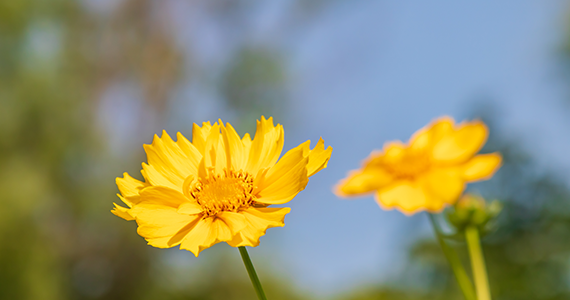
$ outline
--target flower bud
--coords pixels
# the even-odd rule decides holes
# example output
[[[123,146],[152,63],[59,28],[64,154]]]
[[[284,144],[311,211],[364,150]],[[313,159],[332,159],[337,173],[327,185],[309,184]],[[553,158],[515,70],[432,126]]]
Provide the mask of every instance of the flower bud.
[[[446,214],[447,219],[452,226],[459,232],[463,232],[467,226],[476,226],[482,234],[487,233],[493,229],[493,222],[502,209],[502,205],[499,201],[495,200],[488,204],[486,203],[485,199],[478,195],[472,194],[465,194],[460,199]]]

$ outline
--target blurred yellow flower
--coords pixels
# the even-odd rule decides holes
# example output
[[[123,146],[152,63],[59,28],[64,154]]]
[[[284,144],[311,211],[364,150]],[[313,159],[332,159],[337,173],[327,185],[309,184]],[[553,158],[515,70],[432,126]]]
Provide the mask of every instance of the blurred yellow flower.
[[[233,247],[246,246],[257,246],[260,238],[268,228],[284,226],[284,218],[291,208],[268,207],[273,204],[282,204],[289,201],[305,188],[309,177],[326,167],[332,151],[331,147],[325,148],[322,138],[312,150],[308,141],[289,151],[279,160],[284,141],[284,133],[281,125],[274,126],[272,118],[267,119],[263,117],[257,123],[255,138],[251,139],[248,133],[242,139],[229,123],[203,123],[202,128],[194,123],[192,143],[178,132],[176,143],[164,130],[161,138],[155,136],[152,145],[144,145],[149,164],[142,163],[144,182],[139,181],[126,174],[116,180],[121,194],[118,195],[128,208],[116,204],[112,212],[123,219],[136,221],[138,225],[138,234],[145,238],[150,245],[161,248],[178,246],[192,252],[197,256],[202,250],[220,242],[226,242]]]
[[[386,143],[382,151],[373,151],[365,161],[361,169],[350,172],[347,177],[339,182],[335,189],[335,193],[340,196],[356,196],[375,192],[375,199],[380,206],[385,209],[397,208],[406,214],[412,214],[418,211],[425,210],[432,212],[439,212],[448,204],[454,203],[464,190],[466,183],[482,180],[490,178],[501,165],[502,158],[499,153],[476,155],[486,141],[488,134],[488,130],[485,124],[480,121],[465,122],[455,125],[453,119],[449,117],[441,117],[415,133],[407,145],[399,141]]]

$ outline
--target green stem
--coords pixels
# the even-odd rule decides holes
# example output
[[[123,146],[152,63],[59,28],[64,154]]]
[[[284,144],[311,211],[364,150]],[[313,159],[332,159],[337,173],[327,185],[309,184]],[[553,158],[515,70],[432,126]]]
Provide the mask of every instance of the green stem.
[[[252,262],[245,247],[241,246],[242,247],[238,247],[240,253],[248,273],[257,295],[260,300],[267,300],[260,282],[255,270]]]
[[[466,228],[465,233],[466,239],[470,254],[473,274],[476,287],[478,300],[491,300],[491,296],[489,287],[488,280],[485,263],[480,243],[479,232],[476,226],[470,226]]]
[[[435,233],[437,239],[443,251],[443,252],[449,263],[460,288],[466,300],[476,300],[475,293],[473,286],[456,252],[450,247],[446,244],[441,231],[435,219],[434,215],[428,213],[428,215]]]

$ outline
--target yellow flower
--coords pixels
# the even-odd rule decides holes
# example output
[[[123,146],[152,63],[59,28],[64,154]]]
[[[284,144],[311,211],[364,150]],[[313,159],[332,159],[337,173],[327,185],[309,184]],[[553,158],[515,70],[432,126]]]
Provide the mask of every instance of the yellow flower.
[[[500,166],[502,159],[499,153],[476,155],[486,141],[488,134],[488,130],[485,124],[480,121],[464,122],[455,126],[453,118],[447,117],[441,117],[415,133],[407,145],[399,141],[386,143],[382,151],[373,151],[365,161],[361,169],[350,172],[346,179],[340,181],[335,189],[335,193],[340,196],[355,196],[375,192],[375,198],[380,207],[387,209],[397,208],[406,214],[412,214],[418,211],[425,210],[432,212],[439,212],[448,204],[454,203],[465,189],[466,183],[482,180],[489,179]]]
[[[164,130],[161,138],[155,136],[152,145],[144,145],[149,164],[142,163],[142,172],[145,182],[138,181],[124,172],[124,177],[116,180],[121,194],[117,195],[129,208],[116,205],[112,212],[123,219],[136,221],[138,225],[138,234],[145,238],[150,245],[161,248],[178,246],[192,252],[197,256],[202,250],[220,242],[226,242],[233,247],[246,246],[257,246],[260,238],[268,228],[284,226],[284,218],[291,208],[268,207],[273,204],[282,204],[289,201],[305,188],[309,177],[326,167],[332,151],[331,147],[325,148],[322,138],[312,150],[308,141],[289,151],[279,160],[284,141],[284,133],[281,125],[274,126],[272,118],[267,119],[263,117],[257,123],[255,138],[251,139],[248,133],[242,139],[229,123],[203,123],[201,128],[194,123],[192,143],[178,132],[176,143]]]

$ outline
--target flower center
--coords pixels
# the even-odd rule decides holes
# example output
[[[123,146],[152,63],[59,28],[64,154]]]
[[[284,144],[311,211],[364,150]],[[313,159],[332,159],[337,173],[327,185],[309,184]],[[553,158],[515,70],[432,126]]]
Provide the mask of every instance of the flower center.
[[[191,189],[190,194],[197,202],[201,206],[206,217],[213,216],[223,211],[237,212],[253,205],[255,201],[255,197],[252,193],[254,188],[252,175],[246,172],[240,171],[236,172],[232,170],[225,169],[223,175],[210,173],[206,178],[198,179]]]
[[[429,169],[430,163],[429,159],[422,155],[405,155],[407,156],[397,163],[391,163],[387,165],[388,169],[398,178],[413,178],[425,171]]]

